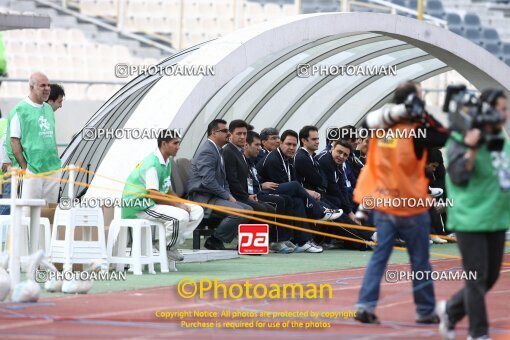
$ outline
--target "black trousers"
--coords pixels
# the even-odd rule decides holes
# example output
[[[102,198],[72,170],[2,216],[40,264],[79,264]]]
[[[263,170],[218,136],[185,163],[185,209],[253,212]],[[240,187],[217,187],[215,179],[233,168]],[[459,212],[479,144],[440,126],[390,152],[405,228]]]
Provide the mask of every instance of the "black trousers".
[[[476,272],[476,280],[466,280],[463,288],[453,295],[447,303],[447,313],[451,322],[454,324],[460,321],[467,313],[469,320],[469,334],[473,337],[479,337],[484,335],[488,335],[488,323],[485,302],[485,295],[494,285],[498,278],[503,257],[506,233],[505,231],[500,231],[496,232],[456,232],[457,242],[462,256],[463,268],[469,278],[469,272]]]
[[[276,190],[267,190],[267,192],[289,197],[291,198],[290,202],[291,204],[290,215],[305,218],[322,218],[324,214],[324,206],[319,202],[313,199],[297,181],[292,181],[285,183],[281,183]],[[292,241],[296,244],[301,246],[313,238],[313,234],[302,231],[286,229],[292,231]],[[317,230],[315,224],[287,220],[286,223],[300,227],[304,229]],[[283,237],[287,237],[288,235],[284,233]],[[284,228],[280,228],[282,231]]]
[[[256,201],[246,200],[242,200],[244,201],[239,201],[241,202],[248,205],[252,207],[254,211],[264,212],[271,213],[276,213],[276,209],[275,205],[264,202],[260,200]],[[275,226],[271,224],[269,224],[269,241],[272,242],[275,236]],[[263,219],[270,220],[274,221],[275,219],[273,217],[261,216],[257,216],[255,215],[254,217],[262,218]],[[262,223],[256,220],[250,220],[249,223],[256,223],[254,224],[260,223]]]
[[[257,198],[261,201],[274,205],[278,214],[302,217],[306,217],[306,214],[304,204],[299,200],[294,200],[291,196],[287,195],[270,193],[266,191],[262,191],[257,194]],[[282,242],[291,240],[295,243],[302,245],[312,238],[311,234],[301,231],[284,227],[276,227],[273,234],[269,236],[271,242]],[[303,228],[307,228],[307,223],[283,219],[276,219],[279,223],[289,224]]]
[[[441,217],[441,215],[434,209],[436,208],[431,208],[430,210],[429,208],[429,213],[431,221],[431,234],[442,235],[444,235],[443,227],[443,223]]]

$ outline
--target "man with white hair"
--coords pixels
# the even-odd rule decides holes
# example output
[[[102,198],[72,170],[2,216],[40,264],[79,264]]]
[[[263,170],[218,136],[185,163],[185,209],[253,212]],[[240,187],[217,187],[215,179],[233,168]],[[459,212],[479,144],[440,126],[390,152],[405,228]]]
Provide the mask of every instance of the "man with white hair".
[[[30,95],[18,103],[9,114],[6,141],[7,152],[13,165],[26,171],[27,177],[22,182],[22,198],[37,198],[44,199],[49,203],[57,203],[59,182],[58,179],[59,173],[45,175],[55,177],[55,179],[50,179],[33,177],[29,175],[48,173],[61,167],[61,162],[57,152],[54,111],[47,101],[50,94],[50,86],[48,78],[39,71],[31,75],[29,81]]]

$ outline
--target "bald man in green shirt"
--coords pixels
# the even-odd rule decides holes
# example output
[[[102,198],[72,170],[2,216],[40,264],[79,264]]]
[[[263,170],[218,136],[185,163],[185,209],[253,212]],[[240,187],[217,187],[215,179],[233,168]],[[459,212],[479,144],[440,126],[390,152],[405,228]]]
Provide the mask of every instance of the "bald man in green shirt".
[[[57,152],[54,111],[46,101],[50,94],[50,87],[48,79],[44,74],[37,72],[31,75],[29,81],[30,95],[18,103],[11,111],[8,118],[6,144],[7,153],[14,167],[18,167],[26,171],[27,176],[22,182],[22,198],[35,198],[44,199],[49,203],[56,203],[58,198],[59,180],[29,177],[33,174],[40,174],[61,168],[61,162]],[[59,173],[48,175],[59,179]]]

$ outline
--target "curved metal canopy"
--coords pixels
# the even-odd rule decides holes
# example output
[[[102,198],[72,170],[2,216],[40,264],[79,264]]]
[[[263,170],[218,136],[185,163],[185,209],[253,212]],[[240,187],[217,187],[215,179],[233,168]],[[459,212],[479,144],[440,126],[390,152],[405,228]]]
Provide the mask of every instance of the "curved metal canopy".
[[[445,29],[400,16],[374,13],[329,13],[295,16],[246,28],[219,39],[184,51],[162,62],[163,66],[177,63],[185,65],[215,65],[215,76],[182,76],[164,77],[160,75],[140,76],[127,85],[103,106],[87,124],[88,127],[107,128],[179,128],[185,131],[179,157],[191,157],[205,137],[206,126],[213,118],[244,119],[253,125],[257,131],[270,126],[281,129],[298,129],[304,125],[311,124],[318,126],[322,136],[327,127],[355,124],[368,112],[384,104],[399,82],[409,79],[421,81],[454,68],[479,89],[487,87],[503,87],[507,92],[510,88],[510,68],[484,49]],[[64,162],[87,165],[97,173],[123,181],[132,169],[145,155],[156,147],[155,140],[104,140],[84,141],[79,134],[63,155]],[[317,65],[396,65],[397,75],[320,76],[300,77],[295,70],[300,64]],[[92,181],[94,196],[120,195],[122,184],[97,176]]]

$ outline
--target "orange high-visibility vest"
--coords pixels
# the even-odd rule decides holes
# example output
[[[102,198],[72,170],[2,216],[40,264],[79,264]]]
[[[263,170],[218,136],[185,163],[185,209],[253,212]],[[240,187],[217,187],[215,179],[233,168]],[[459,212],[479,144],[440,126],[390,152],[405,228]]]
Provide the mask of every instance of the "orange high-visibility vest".
[[[372,138],[369,143],[366,163],[361,172],[354,191],[354,201],[369,206],[371,201],[380,203],[368,208],[399,216],[411,216],[425,212],[431,207],[430,202],[431,198],[428,194],[428,180],[425,174],[425,168],[427,156],[426,149],[421,158],[417,159],[414,149],[414,138]],[[399,123],[391,128],[392,132],[406,133],[409,137],[409,132],[417,126],[417,124],[405,123]],[[421,202],[414,205],[413,202]]]

